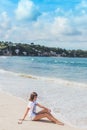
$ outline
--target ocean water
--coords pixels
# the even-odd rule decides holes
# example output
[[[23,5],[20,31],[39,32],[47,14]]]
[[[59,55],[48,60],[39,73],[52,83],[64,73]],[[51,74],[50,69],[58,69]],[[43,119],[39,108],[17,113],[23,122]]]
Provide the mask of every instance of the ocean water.
[[[33,91],[37,91],[39,95],[38,100],[47,106],[51,108],[53,114],[59,119],[65,123],[71,125],[75,127],[83,128],[87,128],[87,59],[85,58],[71,58],[51,57],[11,57],[1,56],[0,59],[0,90],[2,90],[11,94],[19,97],[25,99],[23,100],[28,101],[29,94]]]
[[[61,79],[64,80],[73,82],[72,81],[83,83],[87,83],[87,58],[66,58],[50,57],[0,57],[0,69],[2,69],[8,71],[12,71],[12,72],[25,74],[35,76],[45,77]]]

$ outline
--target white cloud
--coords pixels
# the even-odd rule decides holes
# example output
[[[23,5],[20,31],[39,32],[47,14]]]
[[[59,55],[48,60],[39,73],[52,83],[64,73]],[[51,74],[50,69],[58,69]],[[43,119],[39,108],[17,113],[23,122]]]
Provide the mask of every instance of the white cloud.
[[[0,39],[4,39],[4,41],[7,37],[8,33],[8,31],[11,27],[10,19],[7,14],[7,12],[2,12],[0,15],[0,19],[1,17],[0,22]]]
[[[37,18],[40,14],[38,10],[38,9],[31,0],[20,0],[18,4],[18,6],[16,10],[15,9],[16,18],[19,20],[26,20],[24,19],[32,20],[36,20]]]
[[[38,35],[37,36],[36,38],[41,39],[39,38],[46,39],[53,39],[51,40],[55,39],[53,40],[57,39],[61,41],[73,41],[74,37],[76,38],[77,37],[78,39],[78,36],[81,36],[81,30],[79,30],[79,28],[75,26],[74,26],[71,24],[73,21],[74,25],[76,21],[73,20],[75,19],[72,19],[62,16],[63,17],[59,16],[54,16],[54,19],[52,16],[53,15],[48,14],[46,15],[47,14],[43,15],[43,18],[39,17],[41,18],[36,22],[34,23],[32,28],[34,29],[34,32],[36,31]],[[45,19],[47,18],[47,15],[48,17],[49,19],[50,20]],[[50,18],[51,17],[52,17],[52,19]],[[48,15],[49,15],[50,15],[49,17]],[[34,33],[33,34],[34,37]]]
[[[3,39],[7,38],[9,28],[10,29],[11,28],[10,19],[7,14],[6,12],[2,12],[0,15],[0,39],[2,39],[3,37]]]
[[[5,12],[5,11],[0,14],[0,39],[16,42],[23,42],[25,43],[30,41],[32,42],[44,44],[47,45],[45,44],[52,46],[52,42],[53,44],[53,46],[57,46],[57,43],[59,47],[63,47],[63,45],[74,47],[77,42],[79,47],[80,45],[81,47],[81,42],[84,42],[84,44],[87,48],[86,44],[87,38],[86,33],[87,35],[87,16],[83,7],[81,10],[83,10],[83,14],[78,15],[74,15],[73,11],[71,10],[67,11],[69,12],[64,12],[64,10],[60,8],[57,8],[56,10],[48,12],[43,12],[43,14],[37,13],[39,12],[37,8],[31,0],[20,0],[17,7],[15,11],[16,17],[16,19],[15,20],[15,16],[8,16],[7,12]],[[33,20],[34,20],[34,22],[30,21]],[[75,10],[79,10],[79,7],[78,9]],[[21,22],[19,21],[20,19],[21,21]],[[59,14],[61,13],[62,15]],[[58,44],[59,43],[61,44]]]
[[[87,14],[87,1],[86,0],[82,0],[81,3],[79,3],[76,7],[76,12],[78,12],[78,14],[82,15]]]
[[[0,28],[5,29],[9,28],[9,24],[10,20],[6,12],[2,12],[0,16],[1,17],[0,24]]]
[[[63,33],[63,31],[64,33],[67,28],[68,19],[63,17],[57,17],[53,20],[55,21],[52,23],[52,31],[54,34],[55,35],[59,35]]]
[[[83,8],[87,8],[87,1],[86,0],[82,0],[80,4],[78,4],[76,8],[79,9]]]

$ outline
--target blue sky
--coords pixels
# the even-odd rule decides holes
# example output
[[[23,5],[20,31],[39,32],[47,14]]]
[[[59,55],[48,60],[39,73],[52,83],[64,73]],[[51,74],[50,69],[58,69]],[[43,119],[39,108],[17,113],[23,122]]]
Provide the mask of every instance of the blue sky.
[[[83,49],[87,50],[87,0],[4,0],[0,0],[0,40],[7,41],[17,42],[28,43],[35,42],[33,43],[37,44],[54,47],[59,47],[67,49]]]

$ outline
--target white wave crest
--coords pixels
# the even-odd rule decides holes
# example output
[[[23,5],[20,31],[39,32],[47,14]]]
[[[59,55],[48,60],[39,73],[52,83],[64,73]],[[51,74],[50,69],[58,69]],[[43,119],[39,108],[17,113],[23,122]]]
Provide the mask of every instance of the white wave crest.
[[[73,87],[87,87],[87,84],[85,83],[77,82],[63,79],[59,78],[54,78],[44,77],[33,75],[28,74],[18,73],[14,72],[1,69],[0,68],[0,73],[3,74],[7,73],[10,74],[16,75],[21,77],[34,79],[39,80],[43,80],[52,82],[57,83],[64,86]]]

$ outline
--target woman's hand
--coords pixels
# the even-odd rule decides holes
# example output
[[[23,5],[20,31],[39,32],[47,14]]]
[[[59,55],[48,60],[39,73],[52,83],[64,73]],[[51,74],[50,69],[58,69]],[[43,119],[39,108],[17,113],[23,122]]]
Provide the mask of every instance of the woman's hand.
[[[51,109],[48,109],[48,112],[51,112]]]
[[[19,119],[18,124],[22,124],[22,123],[24,119]]]

